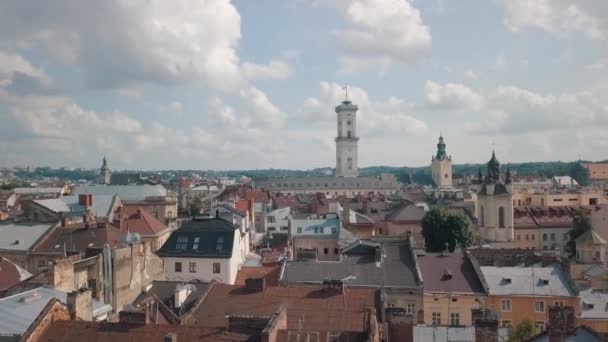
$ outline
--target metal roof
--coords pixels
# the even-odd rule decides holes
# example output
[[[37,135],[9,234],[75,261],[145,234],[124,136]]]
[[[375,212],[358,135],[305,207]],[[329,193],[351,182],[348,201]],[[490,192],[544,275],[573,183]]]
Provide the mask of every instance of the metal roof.
[[[113,195],[118,194],[121,199],[128,202],[130,201],[137,202],[144,201],[148,197],[163,197],[167,196],[167,190],[161,185],[81,185],[72,189],[72,194],[75,195],[83,194],[104,195]]]
[[[581,308],[580,314],[580,318],[587,319],[608,319],[608,291],[605,291],[593,289],[588,289],[579,292],[580,304]]]
[[[7,335],[20,335],[24,333],[38,316],[52,298],[56,298],[65,304],[67,303],[67,293],[46,287],[40,287],[15,295],[0,299],[0,336]],[[111,305],[107,304],[103,304],[97,301],[93,300],[93,318],[102,316],[112,310]]]
[[[51,199],[35,200],[34,202],[49,209],[50,210],[57,213],[85,213],[85,207],[79,204],[79,200],[78,196],[63,196],[55,199]],[[92,204],[91,208],[95,217],[107,217],[113,205],[114,196],[112,195],[92,195]]]
[[[49,224],[18,224],[12,223],[10,224],[0,224],[0,250],[26,251],[43,235],[49,230],[50,226]]]
[[[63,188],[61,187],[25,187],[23,188],[14,188],[12,191],[18,194],[33,194],[52,193],[58,193],[58,194],[63,192]]]
[[[574,296],[575,293],[564,272],[558,265],[546,267],[506,267],[482,266],[481,270],[489,288],[489,295],[518,295],[541,296]]]

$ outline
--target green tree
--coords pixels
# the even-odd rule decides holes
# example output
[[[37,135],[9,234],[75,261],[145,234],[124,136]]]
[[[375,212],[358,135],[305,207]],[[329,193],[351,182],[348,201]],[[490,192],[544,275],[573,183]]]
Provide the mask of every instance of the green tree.
[[[566,249],[568,253],[570,258],[574,258],[576,255],[576,244],[575,240],[583,234],[588,231],[592,229],[591,223],[587,212],[584,208],[579,208],[574,211],[573,216],[573,229],[569,231],[569,240],[566,246]]]
[[[190,212],[191,216],[194,216],[199,215],[202,208],[202,200],[200,196],[197,196],[193,198],[190,204]]]
[[[460,215],[451,215],[444,209],[433,209],[426,213],[422,221],[422,233],[425,239],[426,248],[430,252],[439,252],[444,250],[447,244],[449,251],[454,251],[457,244],[464,249],[472,244],[474,237],[471,228],[471,222],[466,216]]]
[[[534,327],[532,321],[529,319],[525,318],[510,330],[508,337],[508,342],[522,342],[528,339],[534,335]]]
[[[580,186],[586,186],[590,184],[590,181],[589,170],[585,167],[579,162],[574,162],[570,168],[570,170],[569,175],[578,182]]]

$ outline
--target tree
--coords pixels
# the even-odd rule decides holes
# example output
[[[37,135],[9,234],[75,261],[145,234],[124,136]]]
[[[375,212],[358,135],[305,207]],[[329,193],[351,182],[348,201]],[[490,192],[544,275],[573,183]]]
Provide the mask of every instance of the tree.
[[[590,181],[589,170],[585,167],[579,162],[574,162],[570,168],[570,170],[569,174],[573,179],[577,181],[580,186],[586,186],[590,184]]]
[[[426,248],[430,252],[439,252],[444,251],[447,243],[448,250],[453,252],[457,245],[463,248],[470,246],[473,241],[473,234],[471,230],[471,222],[466,216],[460,215],[451,215],[444,209],[438,209],[436,208],[426,213],[422,221],[422,233],[425,239]]]
[[[522,342],[528,339],[534,335],[534,325],[530,319],[525,318],[510,330],[508,337],[508,342]]]
[[[576,255],[576,244],[575,240],[586,232],[592,229],[591,223],[587,212],[583,208],[579,208],[574,211],[573,216],[573,229],[569,231],[569,240],[566,246],[566,249],[568,253],[570,258],[574,258]]]
[[[202,200],[200,196],[197,196],[193,198],[190,204],[190,212],[191,216],[194,216],[199,215],[202,208]]]

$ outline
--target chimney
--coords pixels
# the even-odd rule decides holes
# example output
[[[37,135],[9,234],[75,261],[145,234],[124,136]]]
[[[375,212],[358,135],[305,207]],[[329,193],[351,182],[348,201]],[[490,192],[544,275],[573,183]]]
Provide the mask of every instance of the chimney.
[[[177,334],[175,332],[171,332],[166,335],[165,336],[163,341],[166,342],[177,342]]]
[[[248,291],[255,292],[259,292],[264,291],[265,287],[265,279],[263,278],[247,278],[245,281],[245,287]]]
[[[75,319],[87,321],[92,321],[92,294],[90,289],[81,289],[67,293],[67,305],[70,311],[71,319]]]
[[[564,341],[566,337],[571,335],[575,332],[574,317],[574,308],[571,306],[556,306],[558,305],[549,307],[549,317],[548,330],[549,342],[555,342]]]
[[[498,342],[498,316],[495,312],[485,309],[472,309],[472,317],[474,322],[475,332],[475,341],[494,342]]]

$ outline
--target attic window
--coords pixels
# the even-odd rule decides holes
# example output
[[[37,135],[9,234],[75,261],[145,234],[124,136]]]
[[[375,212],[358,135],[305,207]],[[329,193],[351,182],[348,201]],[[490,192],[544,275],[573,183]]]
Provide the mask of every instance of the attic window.
[[[592,303],[585,302],[583,303],[585,308],[589,309],[593,309],[594,308],[594,304]]]
[[[503,280],[504,283],[506,284],[510,284],[512,283],[512,279],[508,277],[504,277]]]
[[[188,239],[188,237],[187,236],[180,235],[177,239],[176,249],[180,250],[184,250],[187,249]]]
[[[223,247],[223,243],[224,241],[223,237],[219,236],[221,237],[218,237],[217,244],[217,248],[216,248],[218,252],[222,251]]]
[[[195,237],[194,240],[193,247],[192,245],[192,250],[198,250],[199,241],[200,239],[199,237]]]
[[[549,284],[549,280],[547,279],[542,279],[541,277],[540,282],[542,285],[547,285]]]

